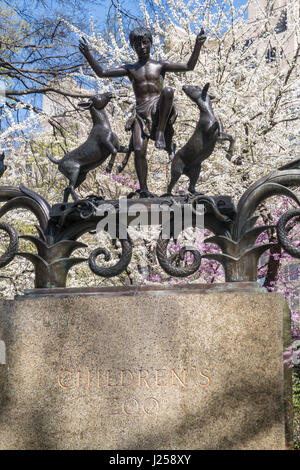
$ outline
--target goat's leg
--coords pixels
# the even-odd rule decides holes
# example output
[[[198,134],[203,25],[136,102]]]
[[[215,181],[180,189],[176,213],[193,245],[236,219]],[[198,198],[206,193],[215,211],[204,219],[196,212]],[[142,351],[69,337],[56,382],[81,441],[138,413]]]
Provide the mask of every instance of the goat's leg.
[[[213,141],[214,140],[216,141],[220,134],[219,131],[219,121],[215,121],[214,124],[212,124],[210,128],[206,131],[206,135],[209,141]]]
[[[224,132],[221,132],[217,140],[218,142],[229,141],[230,143],[228,150],[226,152],[226,158],[230,161],[231,161],[234,149],[235,142],[235,138],[232,136]]]
[[[74,187],[74,186],[70,184],[64,191],[64,194],[63,203],[67,203],[68,201],[68,200],[70,193],[74,201],[77,201],[78,199],[78,197],[75,192]]]
[[[127,164],[129,160],[129,158],[133,150],[133,136],[132,134],[130,139],[129,146],[129,147],[126,153],[125,157],[122,162],[121,165],[118,166],[118,172],[121,173],[123,171]]]
[[[66,189],[65,187],[64,194],[63,203],[67,203],[68,201],[69,196],[71,191],[70,188],[70,187],[69,185]]]
[[[116,157],[117,153],[112,153],[111,156],[110,160],[107,166],[106,167],[106,171],[107,173],[111,173]]]
[[[131,148],[130,150],[129,148],[128,150],[125,157],[122,162],[121,165],[118,166],[118,173],[121,173],[123,171],[127,164],[129,160],[130,155],[132,152]]]
[[[116,154],[118,150],[110,140],[107,140],[103,142],[103,144],[107,149],[110,153],[115,154]]]
[[[87,176],[87,173],[82,171],[80,171],[75,186],[74,184],[74,189],[75,189],[81,185],[85,180]]]
[[[172,141],[174,134],[174,129],[172,125],[168,123],[166,127],[165,135],[166,145],[166,151],[168,152],[169,158],[169,162],[171,162],[176,152],[176,144]]]
[[[64,196],[64,202],[67,202],[70,193],[74,201],[78,200],[78,197],[75,192],[75,188],[78,187],[85,178],[82,179],[82,173],[80,173],[80,166],[76,166],[72,168],[72,171],[71,176],[69,179],[69,186],[65,189]]]
[[[197,192],[195,188],[195,184],[196,185],[200,174],[201,168],[201,163],[199,166],[190,168],[186,173],[190,180],[188,191],[193,194],[197,194]]]
[[[172,162],[171,169],[171,180],[169,185],[168,186],[167,193],[170,194],[172,193],[172,190],[175,185],[180,177],[183,173],[184,168],[184,164],[181,159],[181,158],[175,155],[175,156]]]
[[[72,197],[74,201],[77,201],[79,199],[75,191],[74,186],[71,185],[70,188],[70,192]]]
[[[117,153],[118,150],[110,140],[107,140],[103,142],[103,144],[107,149],[111,155],[111,157],[109,163],[106,168],[106,170],[109,174],[112,170],[112,169]]]

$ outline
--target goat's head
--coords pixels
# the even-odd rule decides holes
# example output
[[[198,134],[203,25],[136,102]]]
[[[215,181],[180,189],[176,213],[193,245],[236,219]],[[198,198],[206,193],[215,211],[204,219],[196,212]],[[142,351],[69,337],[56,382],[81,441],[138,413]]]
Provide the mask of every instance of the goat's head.
[[[83,109],[89,109],[93,106],[96,110],[100,110],[105,108],[108,103],[109,103],[113,96],[111,92],[100,94],[92,97],[86,102],[82,102],[78,104],[79,107]]]
[[[205,111],[211,109],[211,100],[215,99],[215,96],[208,94],[208,90],[210,85],[209,83],[206,83],[204,87],[202,88],[199,86],[188,85],[184,85],[182,88],[184,92],[191,100],[197,104],[201,111]]]

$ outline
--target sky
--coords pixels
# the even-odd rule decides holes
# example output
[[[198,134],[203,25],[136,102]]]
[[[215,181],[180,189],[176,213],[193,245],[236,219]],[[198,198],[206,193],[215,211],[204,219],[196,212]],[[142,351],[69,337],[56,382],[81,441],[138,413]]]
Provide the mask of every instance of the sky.
[[[45,16],[59,9],[63,16],[64,11],[72,17],[72,11],[70,8],[66,8],[67,3],[62,5],[63,0],[4,0],[0,0],[0,7],[2,2],[6,5],[9,3],[17,10],[21,9],[27,6],[36,17],[40,15]],[[104,27],[109,9],[111,6],[111,0],[99,0],[99,4],[97,0],[80,0],[86,8],[86,18],[87,32],[89,28],[91,16],[94,20],[95,29],[99,31]],[[142,17],[138,0],[125,0],[120,2],[123,8],[131,15]],[[42,99],[41,95],[30,95],[27,99],[25,96],[25,101],[29,101],[38,106],[41,106]],[[235,8],[245,4],[247,0],[233,0]],[[0,107],[3,100],[2,96],[4,95],[5,86],[1,87],[1,81],[0,83]],[[190,0],[183,0],[187,3]],[[117,0],[113,1],[117,4]]]
[[[98,4],[98,2],[94,0],[86,0],[85,4],[86,6],[86,12],[88,13],[88,17],[93,17],[97,25],[101,30],[104,25],[107,17],[108,12],[111,7],[111,0],[100,0]],[[29,5],[31,1],[31,3],[36,6],[35,10],[38,14],[38,12],[46,12],[52,10],[52,11],[61,5],[60,0],[44,0],[43,2],[40,0],[29,0]],[[120,3],[122,8],[124,8],[127,12],[133,16],[141,16],[141,11],[138,0],[122,0]],[[233,0],[233,5],[237,8],[245,4],[248,0]],[[21,5],[22,1],[18,0],[13,0],[17,5]],[[119,0],[114,0],[114,3],[117,4]],[[190,0],[184,0],[186,4]],[[201,0],[198,1],[201,3]]]
[[[90,7],[91,13],[100,26],[104,23],[106,18],[109,7],[111,4],[111,0],[103,0],[103,5],[99,5]],[[139,2],[136,0],[126,0],[121,2],[122,6],[131,14],[136,17],[141,11],[139,7]],[[233,0],[233,3],[236,8],[238,8],[248,2],[245,0]],[[189,0],[185,0],[185,3],[188,3]],[[201,0],[198,2],[201,3]]]

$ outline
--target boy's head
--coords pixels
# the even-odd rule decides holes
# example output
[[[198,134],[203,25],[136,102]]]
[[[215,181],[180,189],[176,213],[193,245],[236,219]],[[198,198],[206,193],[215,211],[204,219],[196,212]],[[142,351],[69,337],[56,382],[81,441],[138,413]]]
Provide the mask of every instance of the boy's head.
[[[147,39],[150,42],[151,46],[153,42],[152,35],[151,31],[149,29],[142,27],[138,27],[131,31],[129,37],[130,43],[133,48],[135,48],[136,43],[142,41],[143,39]]]

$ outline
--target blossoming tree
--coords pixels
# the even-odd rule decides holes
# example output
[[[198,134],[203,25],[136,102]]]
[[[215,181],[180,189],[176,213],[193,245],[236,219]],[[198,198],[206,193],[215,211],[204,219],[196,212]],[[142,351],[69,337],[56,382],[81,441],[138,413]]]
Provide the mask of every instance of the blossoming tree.
[[[175,141],[178,149],[184,144],[191,134],[198,119],[198,110],[181,90],[184,84],[203,85],[209,81],[211,93],[215,95],[214,110],[223,123],[225,130],[236,137],[235,153],[230,163],[225,157],[226,149],[219,143],[211,157],[204,162],[197,189],[208,195],[230,195],[236,203],[242,193],[258,178],[297,157],[295,141],[297,126],[297,82],[299,46],[299,14],[296,0],[288,1],[288,32],[278,33],[268,14],[262,14],[259,26],[251,24],[245,18],[247,4],[237,10],[231,0],[221,2],[190,2],[168,0],[156,3],[156,14],[150,14],[142,0],[140,4],[143,25],[151,29],[153,36],[153,57],[174,62],[183,62],[189,57],[199,26],[203,27],[208,37],[194,71],[187,74],[169,74],[165,84],[175,89],[175,103],[179,113],[175,128]],[[60,201],[66,182],[44,155],[47,147],[59,156],[86,140],[91,124],[88,114],[77,110],[78,99],[102,91],[113,91],[115,98],[108,109],[113,130],[117,133],[122,145],[128,145],[130,135],[125,130],[126,116],[135,103],[131,84],[126,77],[113,80],[98,79],[79,55],[78,40],[83,35],[102,66],[107,67],[133,62],[135,58],[123,25],[122,11],[117,9],[118,32],[113,35],[98,31],[92,21],[88,32],[82,30],[61,17],[57,20],[69,30],[68,47],[72,47],[76,64],[57,78],[41,73],[42,83],[34,88],[25,82],[24,90],[20,89],[20,80],[30,79],[34,71],[28,59],[25,73],[16,66],[16,56],[3,61],[1,65],[6,74],[14,68],[6,94],[2,118],[7,117],[7,124],[0,137],[1,148],[7,152],[8,169],[2,178],[2,184],[24,184],[41,193],[52,203]],[[161,272],[154,255],[152,233],[135,233],[135,249],[133,261],[124,275],[105,281],[94,278],[86,268],[77,267],[71,271],[69,284],[76,285],[164,282],[176,282]],[[91,173],[79,190],[80,197],[95,193],[111,200],[123,196],[138,188],[132,158],[123,173],[118,174],[116,164],[110,176],[102,167]],[[156,194],[165,193],[170,177],[170,164],[167,154],[150,145],[148,151],[150,190]],[[9,265],[2,274],[2,286],[7,295],[19,291],[21,282],[29,287],[32,280],[30,265],[23,264]],[[200,271],[188,281],[212,282],[222,279],[223,271],[218,262],[202,262]],[[278,280],[281,253],[275,251],[266,263],[265,285],[271,289]],[[288,203],[271,200],[263,205],[260,211],[261,219],[274,223]],[[197,233],[183,234],[183,238],[191,237],[200,251],[219,250],[215,246],[203,244]],[[27,230],[28,215],[18,211],[15,218]],[[182,177],[176,191],[187,191],[187,181]],[[37,94],[43,96],[43,106],[37,107],[32,98]],[[292,34],[295,41],[293,50],[288,52],[286,44]],[[91,233],[88,240],[90,245],[99,243]],[[28,110],[28,114],[18,115],[18,109]],[[17,79],[19,87],[13,87]],[[267,237],[275,236],[270,232]]]

